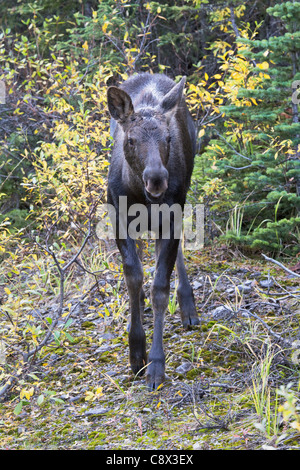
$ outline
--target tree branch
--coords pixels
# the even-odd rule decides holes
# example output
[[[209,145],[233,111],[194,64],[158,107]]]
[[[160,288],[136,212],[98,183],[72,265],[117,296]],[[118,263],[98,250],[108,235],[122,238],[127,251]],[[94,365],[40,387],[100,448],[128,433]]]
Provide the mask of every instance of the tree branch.
[[[295,277],[299,277],[300,279],[300,275],[293,271],[288,268],[281,263],[274,259],[270,258],[264,254],[261,255],[266,259],[266,260],[271,262],[277,265],[287,272]]]
[[[219,132],[215,130],[216,133],[228,146],[229,147],[239,156],[249,161],[252,161],[251,158],[244,155],[239,152],[224,138]]]

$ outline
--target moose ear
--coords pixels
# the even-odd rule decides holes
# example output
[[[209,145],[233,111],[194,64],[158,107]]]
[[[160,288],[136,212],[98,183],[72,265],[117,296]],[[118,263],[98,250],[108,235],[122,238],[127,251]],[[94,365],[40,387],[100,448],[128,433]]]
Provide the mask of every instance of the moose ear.
[[[129,95],[123,90],[114,86],[108,87],[107,95],[108,105],[109,111],[112,117],[117,121],[123,124],[129,116],[134,112],[132,101]]]
[[[161,104],[161,109],[162,107],[163,112],[169,112],[175,110],[175,108],[179,105],[183,95],[184,86],[185,86],[186,77],[184,76],[179,83],[174,86],[165,96]]]

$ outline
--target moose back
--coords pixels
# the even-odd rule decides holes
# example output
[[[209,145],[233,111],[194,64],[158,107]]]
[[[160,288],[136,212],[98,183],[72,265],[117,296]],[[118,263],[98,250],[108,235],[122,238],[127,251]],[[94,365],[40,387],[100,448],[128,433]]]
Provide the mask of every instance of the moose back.
[[[162,216],[156,228],[157,236],[155,241],[156,265],[155,274],[151,289],[151,297],[154,319],[152,345],[147,359],[146,348],[146,338],[142,322],[144,302],[143,279],[143,270],[137,241],[125,231],[132,218],[127,214],[119,215],[120,199],[127,197],[128,214],[135,204],[144,204],[150,217],[151,209],[166,205],[170,207],[177,204],[183,209],[192,174],[195,151],[195,128],[183,96],[185,77],[177,84],[165,75],[144,73],[132,76],[119,87],[109,87],[107,92],[114,142],[108,179],[108,191],[107,200],[116,210],[115,230],[117,246],[121,254],[124,274],[128,291],[130,308],[129,353],[131,368],[135,374],[141,374],[146,370],[146,379],[150,389],[156,389],[165,379],[165,357],[163,345],[163,329],[165,312],[169,302],[170,279],[175,263],[179,278],[177,293],[183,327],[195,325],[199,322],[195,307],[193,292],[188,280],[179,238],[175,236],[175,225],[183,222],[170,210],[170,230],[167,238],[162,232]]]

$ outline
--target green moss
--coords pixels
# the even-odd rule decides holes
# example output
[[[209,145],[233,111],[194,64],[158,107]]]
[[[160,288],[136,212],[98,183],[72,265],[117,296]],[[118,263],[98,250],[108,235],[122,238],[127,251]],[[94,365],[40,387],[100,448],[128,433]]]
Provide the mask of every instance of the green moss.
[[[82,372],[78,377],[78,379],[82,379],[89,375],[89,373],[87,372]]]
[[[92,450],[98,446],[103,445],[106,441],[107,435],[103,432],[95,432],[97,431],[93,432],[89,435],[89,439],[93,439],[88,445],[88,449]]]
[[[60,432],[62,435],[66,435],[69,434],[72,429],[71,423],[70,425],[69,423],[65,425],[60,431]]]
[[[94,323],[89,321],[86,321],[82,323],[81,326],[83,329],[87,329],[94,328],[95,326],[95,324]]]
[[[79,336],[74,338],[73,337],[73,342],[71,343],[75,345],[77,344],[81,342],[81,341],[85,341],[87,339],[83,336]]]
[[[57,348],[59,349],[55,349],[55,354],[60,355],[61,355],[65,354],[65,350],[62,348]]]
[[[201,369],[201,374],[204,374],[205,377],[215,377],[217,375],[215,371],[212,368],[208,367],[206,368],[201,368],[202,370]]]
[[[204,373],[203,372],[200,368],[195,368],[190,370],[186,373],[186,377],[189,379],[193,379],[198,376]]]

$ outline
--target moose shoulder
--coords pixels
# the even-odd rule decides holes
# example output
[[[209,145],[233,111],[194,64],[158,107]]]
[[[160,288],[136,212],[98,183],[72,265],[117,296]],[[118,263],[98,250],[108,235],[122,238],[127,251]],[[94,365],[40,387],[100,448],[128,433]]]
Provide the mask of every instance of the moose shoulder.
[[[170,211],[170,230],[168,238],[162,235],[162,217],[157,228],[158,232],[156,243],[156,268],[154,280],[151,289],[151,296],[154,318],[154,328],[151,348],[147,359],[145,334],[142,323],[144,295],[143,288],[143,269],[134,237],[130,237],[126,231],[130,218],[118,216],[121,196],[127,198],[128,213],[133,204],[143,204],[150,215],[152,207],[167,204],[170,208],[177,204],[183,209],[192,172],[195,149],[195,131],[193,122],[183,97],[185,77],[177,84],[165,75],[143,73],[131,77],[120,86],[108,88],[108,105],[112,120],[114,143],[108,179],[108,203],[114,206],[117,216],[115,223],[116,242],[122,257],[124,274],[129,294],[131,317],[129,335],[130,365],[135,374],[142,373],[147,366],[146,379],[150,389],[155,389],[163,382],[165,375],[165,358],[163,344],[163,332],[164,316],[169,302],[170,278],[175,262],[179,280],[177,293],[183,326],[195,325],[199,322],[195,307],[193,294],[186,272],[179,237],[175,237],[175,225],[182,222]],[[120,237],[121,227],[124,235]]]

